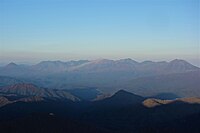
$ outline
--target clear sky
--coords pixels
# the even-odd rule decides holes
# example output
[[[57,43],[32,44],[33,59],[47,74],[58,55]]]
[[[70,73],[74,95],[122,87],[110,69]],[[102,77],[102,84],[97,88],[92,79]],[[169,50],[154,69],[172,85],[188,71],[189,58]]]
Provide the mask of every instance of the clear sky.
[[[60,60],[83,59],[92,59],[107,58],[111,59],[130,58],[137,60],[171,60],[177,58],[185,59],[197,65],[200,59],[199,33],[200,19],[200,0],[0,0],[0,59],[1,63],[6,62],[37,62],[43,60]]]

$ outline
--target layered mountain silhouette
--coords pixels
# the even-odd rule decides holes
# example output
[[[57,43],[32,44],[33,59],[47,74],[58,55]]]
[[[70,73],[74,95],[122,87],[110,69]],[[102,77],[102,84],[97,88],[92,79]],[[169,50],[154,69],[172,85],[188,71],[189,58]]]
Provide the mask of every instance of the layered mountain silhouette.
[[[55,61],[43,61],[38,64],[30,66],[18,65],[14,63],[11,63],[1,68],[1,72],[0,70],[1,75],[12,75],[9,71],[11,70],[13,71],[13,75],[15,75],[19,74],[17,72],[21,70],[22,74],[27,72],[23,70],[26,70],[30,72],[28,73],[39,71],[43,73],[50,72],[48,73],[63,72],[71,72],[75,71],[82,72],[91,72],[89,73],[96,72],[94,73],[101,72],[111,72],[116,71],[114,72],[123,71],[129,71],[127,72],[133,71],[136,73],[141,74],[139,73],[146,75],[158,74],[173,73],[178,73],[196,70],[199,70],[199,68],[195,66],[194,66],[187,62],[183,60],[180,60],[176,59],[170,62],[153,62],[151,61],[137,62],[131,59],[112,60],[104,59],[100,59],[102,60],[87,61],[89,60],[71,61],[67,62]]]
[[[122,88],[126,88],[129,91],[145,96],[157,95],[160,93],[173,93],[178,97],[182,97],[199,96],[199,92],[198,94],[200,83],[197,81],[200,80],[200,68],[197,67],[191,64],[186,61],[176,59],[169,62],[164,61],[160,62],[146,61],[142,62],[138,62],[131,59],[112,60],[105,59],[97,60],[90,61],[86,60],[74,61],[63,62],[59,61],[43,61],[35,65],[19,65],[12,63],[0,68],[0,86],[13,85],[13,83],[30,83],[35,84],[44,88],[59,89],[70,89],[87,87],[90,88],[99,88],[97,89],[103,92],[112,93]],[[9,82],[5,83],[1,82],[1,78]],[[10,81],[7,80],[9,76]]]

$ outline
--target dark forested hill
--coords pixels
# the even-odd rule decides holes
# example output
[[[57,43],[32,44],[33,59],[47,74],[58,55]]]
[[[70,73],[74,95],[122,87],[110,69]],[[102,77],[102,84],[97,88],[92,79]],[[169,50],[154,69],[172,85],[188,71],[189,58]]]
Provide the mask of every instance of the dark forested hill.
[[[175,99],[176,100],[164,100],[149,98],[145,98],[135,94],[121,90],[109,97],[98,101],[80,101],[78,102],[58,100],[32,98],[27,99],[21,98],[20,99],[0,107],[0,130],[4,132],[13,132],[18,131],[22,133],[32,129],[30,132],[36,133],[41,132],[65,132],[76,133],[82,132],[117,133],[138,133],[142,132],[146,133],[153,132],[164,132],[198,133],[200,129],[198,124],[200,116],[200,98],[196,97]],[[8,99],[4,99],[4,101],[9,101]]]

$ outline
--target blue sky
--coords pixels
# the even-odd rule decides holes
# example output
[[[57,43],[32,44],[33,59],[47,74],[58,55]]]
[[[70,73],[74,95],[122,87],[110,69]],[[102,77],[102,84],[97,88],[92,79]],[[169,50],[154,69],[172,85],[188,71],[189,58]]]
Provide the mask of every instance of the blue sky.
[[[200,59],[199,28],[199,21],[200,15],[199,4],[199,0],[0,0],[0,62],[37,62],[41,60],[60,60],[83,59],[92,59],[107,58],[111,59],[130,58],[137,60],[170,60],[176,58],[186,59],[194,64],[198,65]]]

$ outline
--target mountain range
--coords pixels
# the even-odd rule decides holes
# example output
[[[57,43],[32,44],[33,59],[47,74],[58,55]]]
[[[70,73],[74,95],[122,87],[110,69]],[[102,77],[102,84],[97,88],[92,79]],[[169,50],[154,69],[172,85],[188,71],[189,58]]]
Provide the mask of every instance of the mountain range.
[[[94,88],[99,90],[104,93],[113,93],[121,89],[125,89],[129,91],[143,96],[147,96],[158,95],[161,93],[172,93],[178,97],[182,97],[199,96],[200,82],[200,68],[197,67],[191,64],[186,61],[176,59],[169,62],[164,61],[160,62],[146,61],[142,62],[138,62],[128,58],[129,59],[111,60],[105,59],[89,61],[89,60],[70,61],[66,62],[56,61],[43,61],[37,64],[33,65],[18,65],[14,63],[11,63],[3,67],[0,67],[0,86],[13,85],[17,83],[27,83],[34,84],[42,88],[59,89],[66,89],[71,90],[75,88]]]
[[[146,61],[142,62],[138,62],[128,58],[129,59],[111,60],[105,59],[89,61],[90,60],[69,61],[68,62],[54,61],[43,61],[35,65],[18,65],[14,63],[10,63],[7,65],[3,67],[1,67],[0,71],[1,75],[12,75],[14,76],[27,74],[31,75],[35,73],[39,74],[38,71],[41,74],[57,73],[64,72],[82,72],[91,73],[112,72],[134,72],[135,76],[139,77],[145,75],[145,76],[150,75],[166,74],[173,73],[179,73],[197,70],[199,70],[199,68],[183,60],[180,60],[176,59],[169,62],[164,61],[160,62]],[[18,73],[20,72],[21,74]]]

